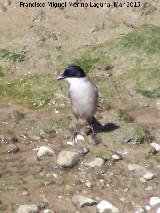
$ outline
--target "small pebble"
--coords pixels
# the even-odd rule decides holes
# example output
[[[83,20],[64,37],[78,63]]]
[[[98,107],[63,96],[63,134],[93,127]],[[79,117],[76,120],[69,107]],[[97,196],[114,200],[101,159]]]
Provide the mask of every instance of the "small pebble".
[[[77,138],[78,141],[84,141],[85,140],[83,136],[79,134],[78,134],[76,138]]]
[[[123,158],[121,156],[117,154],[113,154],[112,157],[113,160],[121,160]]]
[[[133,213],[145,213],[147,211],[143,208],[139,208]]]
[[[55,212],[49,209],[46,209],[42,212],[45,213],[53,213]]]
[[[151,206],[155,206],[159,204],[160,204],[160,198],[158,197],[151,197],[150,200],[150,202],[149,202]]]
[[[154,142],[150,144],[153,148],[154,146],[154,149],[158,152],[160,152],[160,145],[158,143],[154,143]]]
[[[91,182],[87,181],[85,184],[86,187],[91,188],[93,185]]]
[[[22,193],[22,196],[28,196],[29,194],[30,193],[26,190],[25,189]]]
[[[151,206],[147,205],[145,207],[146,211],[150,211],[151,210]]]
[[[7,152],[10,153],[15,153],[19,152],[19,147],[17,145],[13,144],[9,144],[7,147]]]
[[[98,213],[103,213],[107,211],[105,210],[111,210],[112,213],[118,213],[119,211],[119,209],[113,206],[110,202],[103,200],[97,205],[97,207]]]
[[[152,191],[153,189],[153,187],[151,186],[147,186],[145,189],[145,191]]]
[[[156,176],[152,173],[149,172],[147,173],[143,176],[144,179],[148,181],[154,178]]]

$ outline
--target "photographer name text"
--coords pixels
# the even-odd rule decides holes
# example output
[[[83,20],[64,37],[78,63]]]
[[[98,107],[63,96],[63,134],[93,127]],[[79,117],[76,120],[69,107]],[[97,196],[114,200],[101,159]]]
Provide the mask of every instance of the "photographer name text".
[[[122,2],[114,1],[111,3],[107,2],[99,3],[101,2],[96,3],[92,2],[83,2],[85,3],[79,2],[81,3],[73,2],[41,2],[43,3],[37,2],[21,2],[23,1],[19,2],[19,7],[24,8],[39,8],[41,7],[60,8],[72,7],[77,8],[79,7],[84,8],[90,7],[91,8],[102,8],[109,7],[109,8],[113,7],[117,8],[128,7],[139,7],[141,6],[141,2],[136,1],[132,1]]]

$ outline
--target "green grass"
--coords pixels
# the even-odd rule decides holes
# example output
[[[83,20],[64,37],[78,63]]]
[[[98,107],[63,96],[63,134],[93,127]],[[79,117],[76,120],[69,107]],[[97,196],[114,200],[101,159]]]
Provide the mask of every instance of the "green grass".
[[[142,94],[144,96],[151,98],[160,98],[160,87],[156,88],[152,90],[148,91],[150,90],[138,90],[138,92]]]
[[[148,54],[153,54],[157,53],[160,54],[160,27],[153,25],[145,24],[140,27],[132,31],[125,36],[121,39],[118,45],[123,49],[127,49],[132,51],[136,51],[135,50],[139,52],[141,50]]]
[[[40,109],[44,107],[53,99],[54,99],[54,89],[56,82],[54,81],[57,81],[50,76],[52,75],[41,75],[35,74],[33,75],[29,75],[22,77],[23,78],[13,80],[5,84],[0,84],[0,96],[3,97],[8,97],[21,103],[27,104],[31,107],[36,109]]]
[[[0,49],[0,60],[8,61],[21,62],[25,60],[25,55],[21,53],[17,53],[6,49]]]

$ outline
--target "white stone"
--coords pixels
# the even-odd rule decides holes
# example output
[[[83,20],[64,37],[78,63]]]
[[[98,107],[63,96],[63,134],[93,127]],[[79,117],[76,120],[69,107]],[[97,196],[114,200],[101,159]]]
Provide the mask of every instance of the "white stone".
[[[157,210],[157,213],[160,213],[160,206]]]
[[[154,178],[155,176],[153,173],[149,172],[145,174],[144,174],[143,178],[148,181]]]
[[[118,213],[119,211],[119,209],[114,206],[109,202],[105,200],[102,200],[97,206],[98,213],[102,213],[106,211],[107,209],[112,211],[114,213]]]
[[[45,156],[53,156],[54,152],[55,153],[53,149],[47,146],[42,146],[38,149],[37,156],[39,159]]]
[[[143,208],[139,208],[133,213],[145,213],[147,211]]]
[[[77,152],[64,150],[60,152],[57,158],[57,164],[63,167],[71,167],[78,163],[80,159],[80,158],[79,154]]]
[[[153,186],[147,186],[145,189],[145,191],[152,191],[153,190]]]
[[[45,213],[55,213],[53,211],[49,209],[46,209],[42,212]]]
[[[153,148],[154,147],[157,152],[160,152],[160,145],[158,143],[154,143],[154,142],[150,144]]]
[[[151,206],[155,206],[159,204],[160,204],[160,198],[158,197],[151,197],[150,200],[150,204]]]
[[[151,210],[151,206],[147,205],[145,207],[146,211],[150,211]]]
[[[95,160],[84,164],[85,166],[94,167],[101,167],[104,163],[105,161],[104,160],[100,158],[96,158]]]
[[[120,155],[114,154],[112,156],[113,161],[114,160],[121,160],[122,159]]]
[[[18,209],[17,213],[32,213],[30,212],[34,213],[38,213],[39,211],[39,207],[38,209],[37,205],[33,204],[29,205],[20,205]]]
[[[78,141],[84,141],[85,140],[83,136],[79,134],[76,136],[76,137]]]

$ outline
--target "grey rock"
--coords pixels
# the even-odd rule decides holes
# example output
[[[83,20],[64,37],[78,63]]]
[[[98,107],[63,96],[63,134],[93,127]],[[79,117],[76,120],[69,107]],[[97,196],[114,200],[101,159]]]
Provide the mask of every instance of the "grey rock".
[[[98,158],[94,159],[96,160],[83,164],[86,166],[93,167],[99,167],[103,166],[105,162],[104,159]]]
[[[39,213],[39,209],[37,205],[33,204],[29,205],[20,205],[18,209],[17,213]]]
[[[76,195],[72,197],[72,201],[74,205],[81,208],[85,206],[91,206],[97,204],[97,202],[93,199],[83,196],[79,195]]]
[[[8,144],[6,148],[6,152],[11,153],[15,153],[19,152],[19,147],[17,145],[13,144]]]
[[[37,154],[37,158],[40,159],[44,158],[46,156],[53,156],[55,152],[54,151],[53,149],[47,146],[41,146],[38,150]]]
[[[64,150],[60,152],[57,158],[57,163],[59,166],[66,167],[71,167],[75,165],[79,162],[80,158],[79,153],[72,151],[70,151]]]

